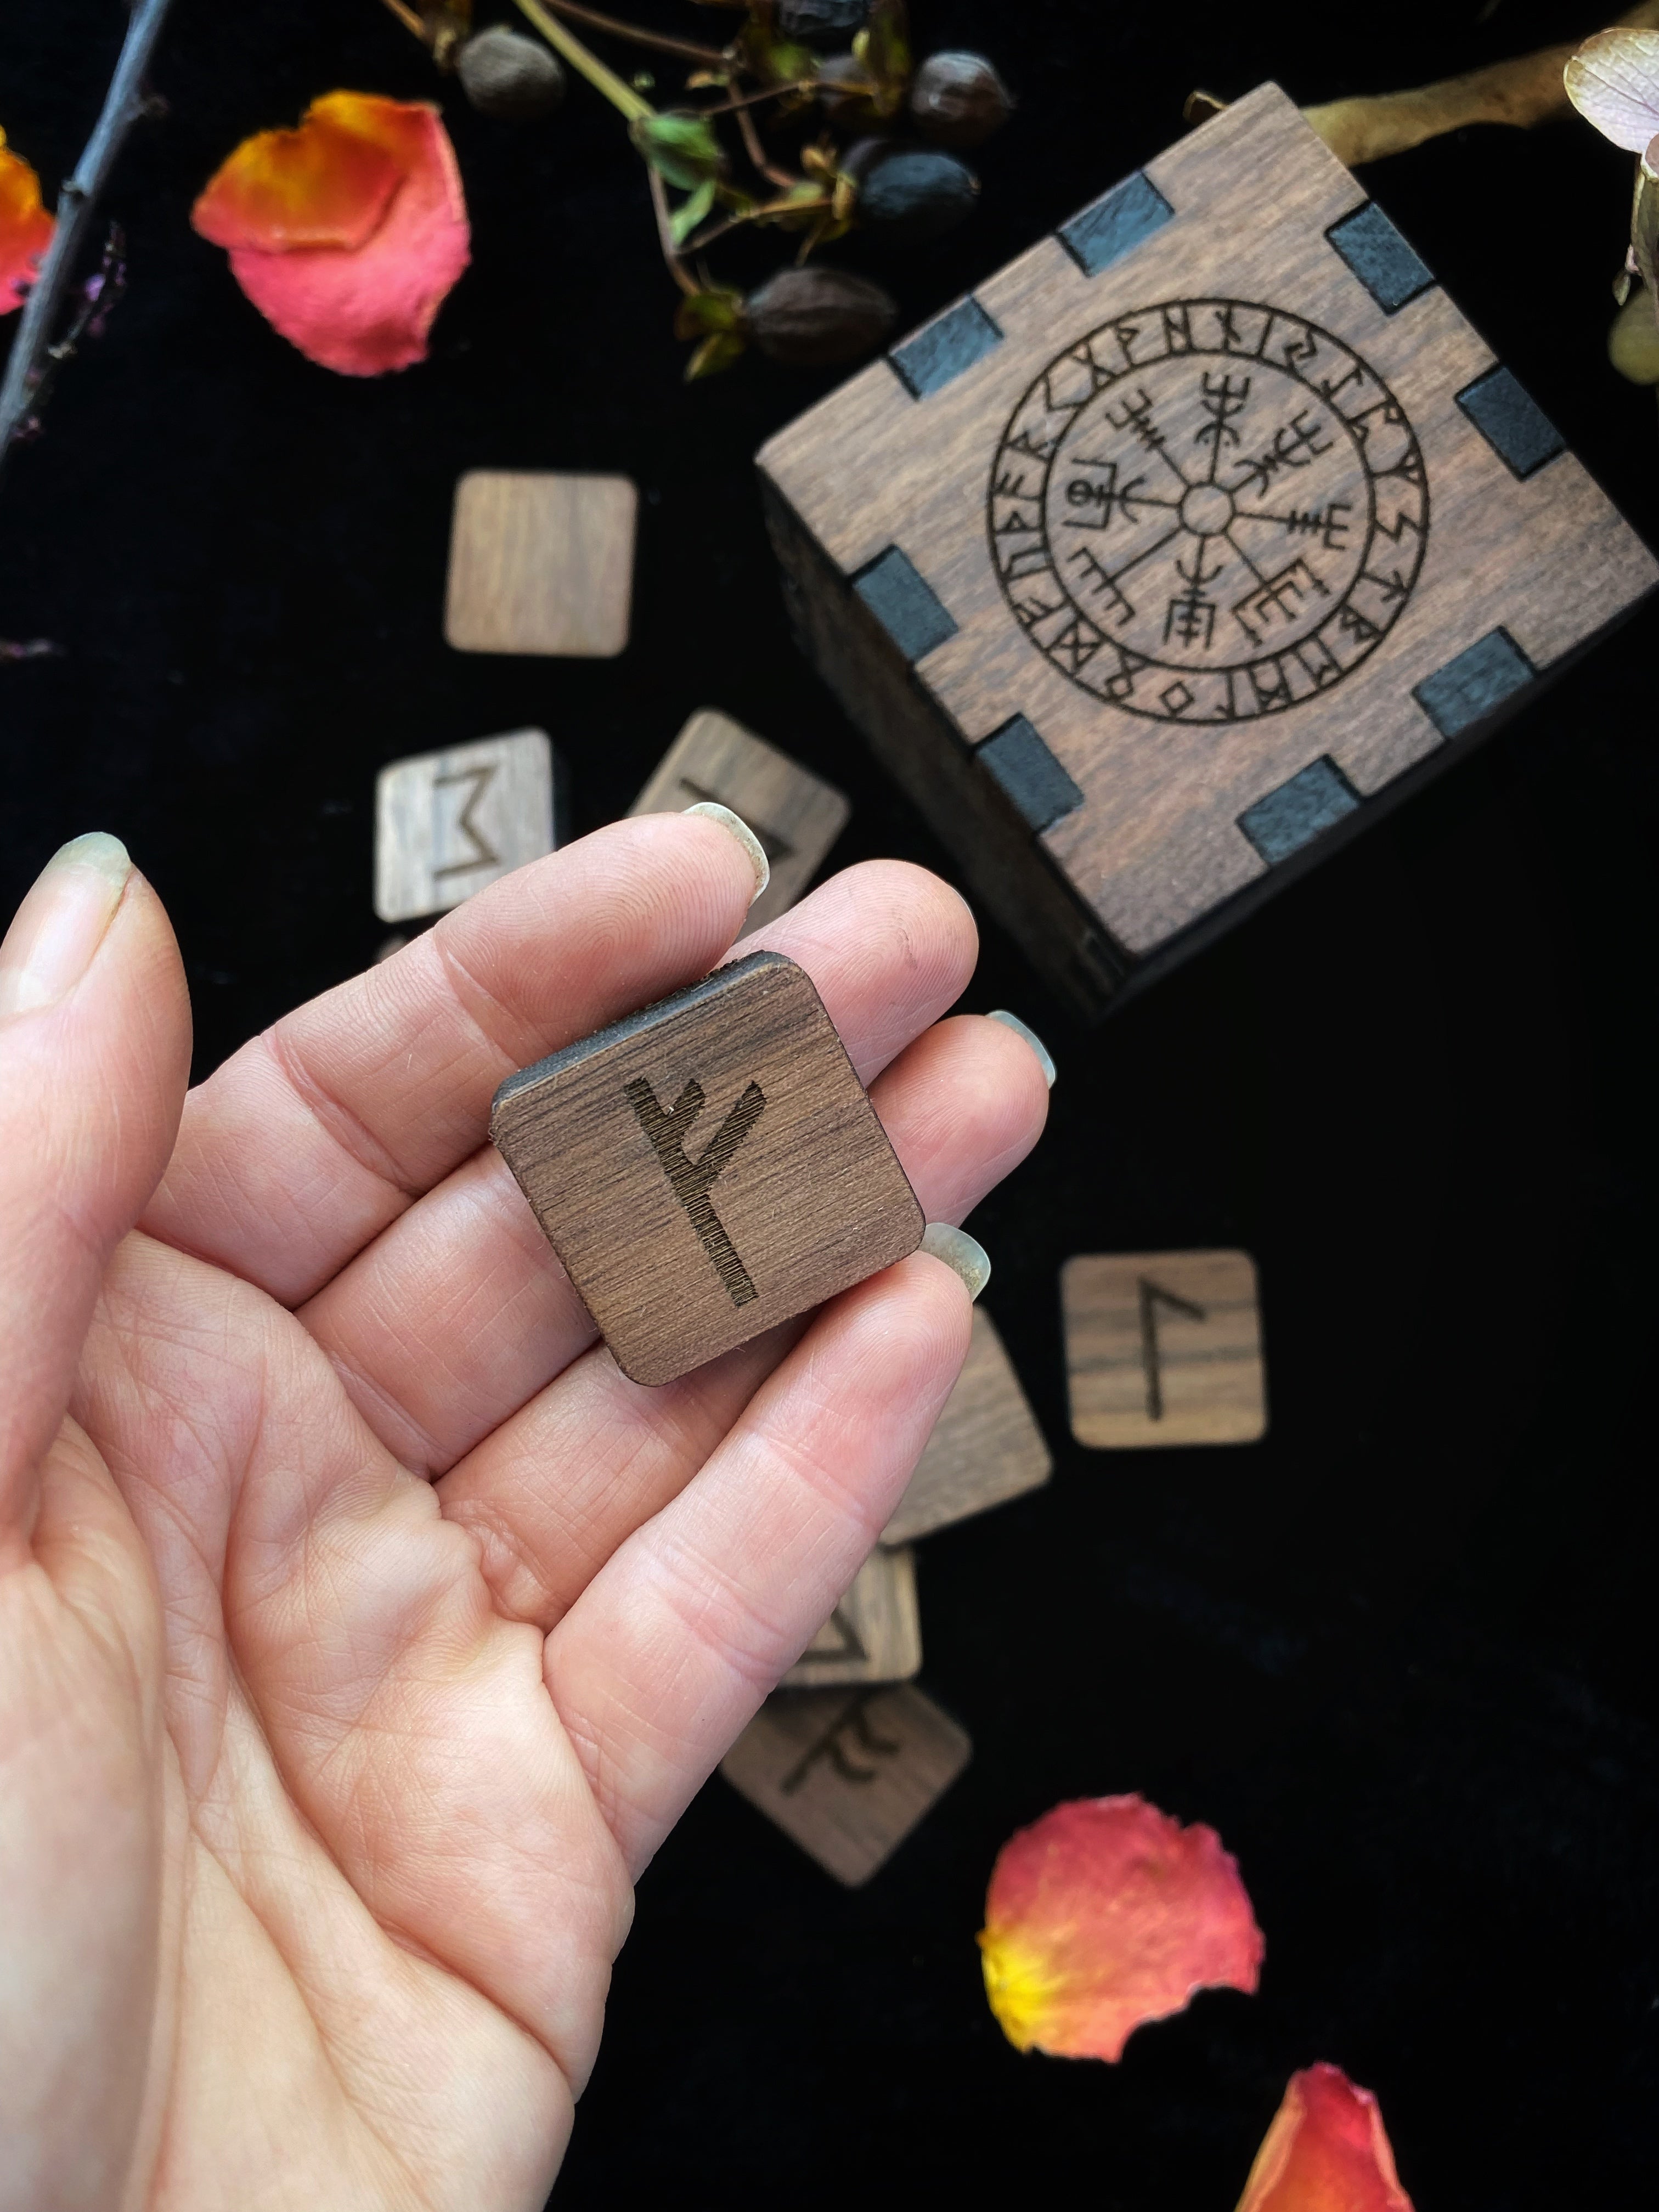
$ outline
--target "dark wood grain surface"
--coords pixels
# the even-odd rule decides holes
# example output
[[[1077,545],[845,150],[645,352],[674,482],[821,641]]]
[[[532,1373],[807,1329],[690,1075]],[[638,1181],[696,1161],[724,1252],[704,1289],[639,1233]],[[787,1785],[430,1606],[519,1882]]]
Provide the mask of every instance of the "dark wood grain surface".
[[[1363,283],[1328,235],[1368,195],[1272,84],[1261,86],[1146,164],[1144,185],[1166,212],[1144,238],[1093,273],[1054,234],[974,287],[985,349],[920,398],[886,361],[877,362],[764,447],[759,465],[779,507],[778,544],[806,600],[834,597],[896,552],[936,605],[902,651],[869,619],[847,629],[804,606],[797,623],[829,678],[958,848],[978,834],[948,787],[971,780],[970,756],[927,745],[915,722],[927,705],[972,747],[996,741],[1020,717],[1075,787],[1068,811],[1030,825],[1016,869],[977,867],[975,878],[1012,921],[1046,898],[1044,855],[1076,898],[1069,940],[1030,924],[1026,935],[1063,988],[1068,953],[1094,968],[1096,991],[1262,894],[1401,793],[1412,770],[1444,765],[1519,700],[1515,690],[1448,733],[1417,694],[1498,632],[1533,672],[1554,669],[1651,589],[1659,568],[1583,467],[1565,450],[1519,474],[1461,404],[1496,367],[1493,352],[1431,276],[1400,305]],[[1318,763],[1344,814],[1305,848],[1249,835],[1251,811]],[[917,706],[889,712],[849,658],[893,656],[913,664]]]
[[[624,1372],[642,1383],[663,1383],[854,1284],[916,1249],[925,1225],[921,1209],[817,994],[802,969],[777,953],[758,953],[508,1079],[496,1094],[490,1133]]]
[[[1039,1487],[1050,1477],[1052,1458],[994,1322],[982,1306],[975,1306],[969,1347],[963,1370],[903,1496],[883,1532],[883,1544],[904,1544]]]
[[[629,811],[632,815],[683,809],[711,800],[726,805],[739,815],[759,839],[770,866],[769,882],[746,917],[744,936],[787,911],[804,892],[846,825],[850,809],[843,793],[718,709],[703,708],[690,716]]]
[[[721,1772],[735,1789],[837,1881],[852,1888],[866,1882],[938,1802],[970,1759],[971,1746],[966,1733],[922,1692],[907,1685],[872,1691],[781,1691],[769,1698],[722,1764]]]

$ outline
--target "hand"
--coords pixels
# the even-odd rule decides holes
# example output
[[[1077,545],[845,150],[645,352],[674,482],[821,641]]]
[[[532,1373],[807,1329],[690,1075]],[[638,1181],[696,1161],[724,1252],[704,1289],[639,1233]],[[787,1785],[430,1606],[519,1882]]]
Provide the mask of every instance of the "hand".
[[[970,1310],[958,1278],[919,1254],[773,1335],[659,1390],[621,1376],[484,1134],[490,1097],[506,1073],[702,975],[732,946],[754,884],[743,848],[710,819],[657,816],[617,824],[492,887],[380,966],[284,1018],[185,1097],[190,1018],[180,960],[161,903],[112,838],[77,840],[31,890],[0,952],[0,2198],[3,2212],[97,2208],[539,2208],[563,2151],[641,1869],[764,1696],[835,1606],[893,1507],[961,1364]],[[957,1221],[1035,1143],[1047,1106],[1038,1060],[1012,1030],[976,1018],[938,1022],[972,971],[975,933],[957,895],[914,867],[874,863],[842,874],[755,939],[799,959],[817,986],[931,1219]]]

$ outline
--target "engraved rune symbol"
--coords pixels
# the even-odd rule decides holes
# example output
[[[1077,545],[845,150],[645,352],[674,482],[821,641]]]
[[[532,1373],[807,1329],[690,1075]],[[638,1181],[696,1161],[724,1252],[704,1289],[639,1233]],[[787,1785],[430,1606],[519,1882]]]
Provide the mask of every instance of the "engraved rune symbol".
[[[472,787],[460,809],[456,827],[470,842],[474,850],[465,858],[433,868],[434,881],[454,873],[469,872],[481,866],[500,866],[500,856],[474,821],[474,814],[496,774],[498,763],[488,762],[434,778],[434,793],[468,783]]]
[[[1143,1276],[1138,1279],[1139,1324],[1147,1419],[1155,1422],[1164,1418],[1164,1404],[1157,1312],[1159,1303],[1172,1312],[1200,1322],[1206,1318],[1206,1310]]]
[[[819,1760],[827,1760],[843,1781],[863,1785],[878,1779],[878,1766],[857,1765],[854,1759],[860,1753],[877,1761],[896,1756],[902,1748],[902,1742],[878,1735],[865,1710],[873,1692],[865,1692],[854,1698],[779,1784],[780,1794],[787,1796],[798,1793]],[[849,1736],[854,1740],[850,1747],[845,1740]]]
[[[767,1103],[758,1085],[751,1080],[694,1163],[684,1152],[684,1139],[705,1108],[706,1095],[696,1079],[688,1081],[670,1112],[663,1111],[649,1082],[642,1078],[629,1081],[623,1091],[734,1306],[743,1306],[759,1296],[708,1194],[759,1118]]]

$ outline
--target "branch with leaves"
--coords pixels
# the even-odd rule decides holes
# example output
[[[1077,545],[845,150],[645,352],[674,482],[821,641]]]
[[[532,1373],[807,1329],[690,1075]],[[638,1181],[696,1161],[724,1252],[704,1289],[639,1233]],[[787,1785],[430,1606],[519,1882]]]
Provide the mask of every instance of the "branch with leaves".
[[[922,244],[959,222],[974,206],[978,183],[957,154],[1000,126],[1013,104],[994,66],[981,55],[942,52],[915,64],[903,0],[851,0],[832,10],[817,0],[713,0],[743,13],[737,33],[721,48],[647,29],[574,0],[514,0],[544,46],[502,25],[473,34],[470,0],[383,0],[486,112],[532,114],[537,82],[547,112],[560,98],[562,79],[547,77],[548,50],[616,108],[647,168],[662,258],[682,297],[674,327],[695,345],[687,375],[698,378],[730,365],[751,343],[775,359],[811,366],[853,359],[882,340],[898,313],[882,289],[841,270],[805,267],[811,256],[859,224],[901,244]],[[793,264],[747,295],[710,274],[702,257],[738,229],[776,228],[799,240]],[[693,64],[677,101],[659,109],[650,73],[624,78],[578,36],[572,25]],[[819,51],[826,19],[854,28],[845,52]],[[907,112],[925,144],[885,134]]]

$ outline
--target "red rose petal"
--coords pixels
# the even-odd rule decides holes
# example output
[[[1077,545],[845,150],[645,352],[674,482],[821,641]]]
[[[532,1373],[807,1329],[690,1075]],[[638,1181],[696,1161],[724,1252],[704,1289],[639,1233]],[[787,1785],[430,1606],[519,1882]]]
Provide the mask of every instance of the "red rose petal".
[[[29,163],[6,148],[5,133],[0,130],[0,317],[18,309],[38,274],[40,260],[47,249],[56,228],[53,217],[43,209],[38,175]]]
[[[303,156],[265,150],[223,191],[221,183],[256,140],[238,149],[204,191],[193,217],[198,230],[229,247],[231,270],[254,307],[309,359],[339,373],[368,376],[410,366],[426,357],[427,338],[437,310],[470,260],[470,233],[461,180],[450,141],[435,109],[423,102],[398,102],[368,94],[335,93],[313,103],[296,133],[262,133],[263,141],[310,139]]]
[[[1255,2158],[1236,2212],[1413,2212],[1411,2202],[1399,2182],[1391,2150],[1375,2096],[1352,2084],[1335,2065],[1321,2063],[1292,2075],[1279,2112]]]
[[[1181,2011],[1200,1988],[1225,1985],[1254,1993],[1265,1946],[1235,1863],[1213,1830],[1200,1823],[1186,1828],[1136,1795],[1062,1803],[1005,1844],[993,1869],[981,1942],[988,1996],[999,2022],[1016,2048],[1115,2061],[1137,2026]]]

